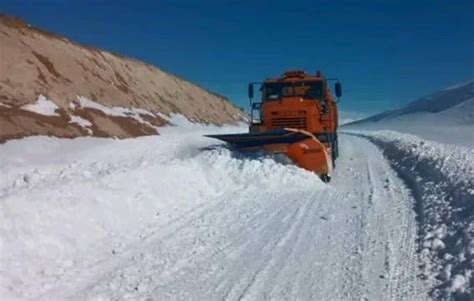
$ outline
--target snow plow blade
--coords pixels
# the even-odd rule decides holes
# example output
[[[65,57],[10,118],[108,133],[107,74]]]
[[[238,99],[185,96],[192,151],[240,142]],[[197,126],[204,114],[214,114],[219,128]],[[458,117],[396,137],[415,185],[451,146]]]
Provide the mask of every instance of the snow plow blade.
[[[238,150],[244,152],[255,152],[262,151],[272,153],[282,153],[287,155],[294,163],[300,167],[313,172],[328,180],[332,171],[332,161],[330,155],[330,150],[316,137],[312,134],[306,131],[297,129],[286,128],[281,130],[268,131],[259,133],[230,134],[218,135],[205,135],[208,137],[218,139],[227,143]],[[326,137],[320,137],[323,142]]]

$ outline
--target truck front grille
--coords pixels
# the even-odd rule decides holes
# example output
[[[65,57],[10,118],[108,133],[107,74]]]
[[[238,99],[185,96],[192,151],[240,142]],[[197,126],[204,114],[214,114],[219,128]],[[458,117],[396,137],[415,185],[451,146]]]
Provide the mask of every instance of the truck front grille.
[[[271,121],[271,127],[274,128],[291,128],[306,129],[307,127],[307,118],[305,117],[280,117],[276,118],[272,118]]]

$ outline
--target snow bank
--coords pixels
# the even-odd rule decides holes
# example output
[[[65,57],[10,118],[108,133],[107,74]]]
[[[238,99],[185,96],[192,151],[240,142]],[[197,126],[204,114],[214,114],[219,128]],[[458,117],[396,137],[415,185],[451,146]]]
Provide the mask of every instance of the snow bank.
[[[422,249],[421,253],[425,260],[424,275],[430,282],[437,284],[432,293],[434,297],[449,297],[473,298],[474,277],[472,275],[474,268],[474,150],[470,148],[425,141],[415,136],[391,131],[349,131],[350,134],[366,137],[381,148],[386,156],[411,189],[417,203],[416,210],[418,214]]]
[[[42,95],[39,95],[37,101],[33,104],[28,104],[21,107],[21,109],[33,112],[39,114],[47,116],[60,116],[57,112],[56,114],[56,109],[60,109],[59,108],[55,103],[50,100],[46,99],[46,97]]]
[[[298,168],[284,165],[267,156],[244,157],[233,152],[212,139],[203,137],[204,134],[244,131],[244,128],[195,125],[178,116],[173,116],[170,121],[180,126],[162,128],[161,135],[122,140],[103,139],[86,137],[69,140],[44,137],[33,137],[8,142],[0,147],[0,208],[0,295],[9,300],[30,298],[34,299],[54,288],[66,289],[71,275],[83,274],[85,278],[91,278],[98,266],[104,267],[110,256],[119,256],[121,252],[138,240],[144,239],[159,229],[194,212],[198,213],[205,208],[218,204],[224,196],[235,195],[236,199],[242,189],[253,192],[256,201],[268,193],[278,193],[289,188],[297,190],[324,186],[315,175]]]

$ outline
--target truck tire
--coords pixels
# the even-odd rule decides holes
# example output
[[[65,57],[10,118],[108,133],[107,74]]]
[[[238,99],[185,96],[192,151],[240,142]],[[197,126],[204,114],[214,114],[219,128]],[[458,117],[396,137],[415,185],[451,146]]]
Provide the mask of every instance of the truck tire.
[[[321,180],[325,183],[329,183],[331,179],[331,177],[329,175],[325,174],[320,176]]]

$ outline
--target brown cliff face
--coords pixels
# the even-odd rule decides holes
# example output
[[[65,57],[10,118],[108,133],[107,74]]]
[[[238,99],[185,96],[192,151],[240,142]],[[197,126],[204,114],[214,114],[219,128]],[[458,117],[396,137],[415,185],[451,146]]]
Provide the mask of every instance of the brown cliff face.
[[[105,51],[81,46],[66,39],[31,27],[19,19],[0,14],[0,143],[8,139],[34,135],[51,135],[61,137],[74,137],[88,135],[105,137],[112,136],[122,138],[143,135],[156,134],[156,126],[167,124],[160,114],[180,113],[195,122],[219,124],[234,123],[247,119],[244,112],[234,106],[225,98],[205,90],[191,83],[164,72],[157,68],[139,61],[115,55]],[[58,107],[54,115],[47,115],[23,109],[25,105],[36,103],[41,94]],[[110,114],[93,106],[80,105],[79,97],[83,97],[107,108],[136,109],[146,110],[144,114],[138,113],[131,117],[129,113],[119,114]],[[78,117],[86,121],[87,126],[72,122],[72,118]]]

